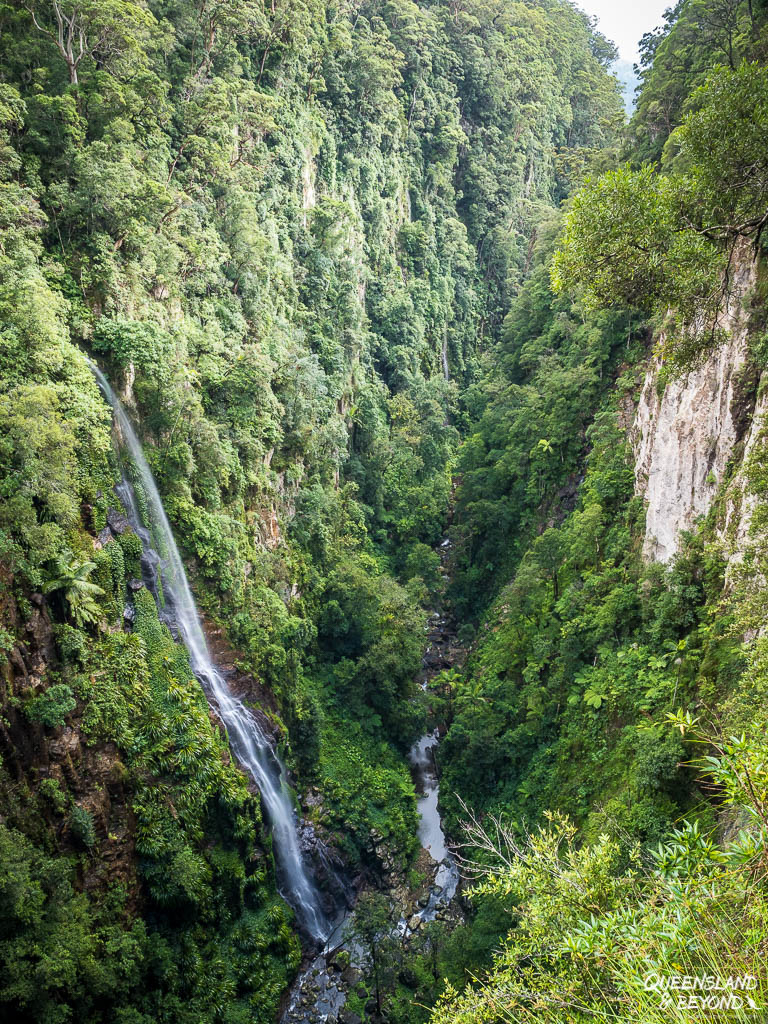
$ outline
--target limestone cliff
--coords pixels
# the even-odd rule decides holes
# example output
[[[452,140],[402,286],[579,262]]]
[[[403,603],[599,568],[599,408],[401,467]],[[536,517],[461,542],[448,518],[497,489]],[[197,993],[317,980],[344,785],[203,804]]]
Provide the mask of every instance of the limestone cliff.
[[[726,341],[711,354],[707,360],[684,377],[660,384],[661,360],[654,356],[647,368],[630,437],[634,451],[636,492],[644,497],[647,511],[644,553],[647,560],[669,561],[677,552],[681,533],[694,527],[697,521],[708,513],[726,477],[729,462],[748,433],[752,419],[757,380],[747,358],[749,319],[746,306],[756,280],[756,264],[747,257],[738,263],[721,323],[727,334]]]
[[[740,562],[752,539],[752,529],[754,513],[758,504],[758,499],[749,483],[747,469],[752,459],[759,458],[759,447],[768,423],[768,382],[764,373],[757,381],[757,398],[745,437],[738,467],[728,485],[723,514],[718,524],[718,532],[723,544],[724,551],[731,563]]]

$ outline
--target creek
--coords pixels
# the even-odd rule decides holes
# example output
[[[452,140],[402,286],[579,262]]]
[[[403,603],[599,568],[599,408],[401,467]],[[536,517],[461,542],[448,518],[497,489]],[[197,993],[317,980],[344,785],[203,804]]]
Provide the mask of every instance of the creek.
[[[161,619],[187,648],[192,669],[213,708],[225,726],[234,755],[258,788],[272,833],[280,892],[292,907],[310,948],[320,949],[300,973],[291,990],[282,1019],[285,1024],[316,1024],[343,1019],[348,990],[364,976],[366,961],[348,933],[352,916],[340,902],[335,914],[327,913],[301,843],[300,826],[287,774],[272,739],[246,704],[232,693],[212,657],[184,567],[153,476],[129,416],[101,371],[93,364],[91,370],[113,411],[119,451],[130,460],[116,489],[130,526],[142,541],[142,583],[153,593]],[[436,729],[423,735],[412,747],[409,758],[418,799],[419,839],[433,866],[429,894],[410,917],[402,916],[394,930],[404,942],[423,924],[434,920],[452,903],[460,875],[446,842],[438,807],[439,783],[435,757],[440,731]],[[463,656],[447,614],[440,608],[429,618],[420,684],[425,691],[434,674],[461,663]],[[440,548],[443,591],[448,580],[450,543],[446,538]]]
[[[405,944],[418,929],[446,912],[455,897],[460,877],[456,862],[448,847],[439,810],[439,780],[435,756],[440,737],[438,728],[424,734],[412,747],[409,756],[417,799],[419,841],[431,864],[432,877],[427,896],[420,901],[419,908],[409,916],[401,915],[393,931]],[[344,1010],[348,993],[365,975],[368,966],[362,952],[350,938],[353,911],[341,917],[323,949],[305,966],[292,987],[280,1024],[330,1024],[336,1020],[344,1024],[358,1024],[358,1018]],[[452,619],[446,606],[445,592],[450,576],[451,543],[446,537],[439,547],[442,583],[439,607],[428,619],[425,650],[419,682],[425,692],[431,680],[441,671],[462,665],[466,653],[457,641]]]

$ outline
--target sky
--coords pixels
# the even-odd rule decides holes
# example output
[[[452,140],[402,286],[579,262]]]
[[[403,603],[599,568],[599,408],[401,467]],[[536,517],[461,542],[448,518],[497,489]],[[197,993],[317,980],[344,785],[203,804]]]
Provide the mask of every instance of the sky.
[[[634,63],[638,58],[637,43],[643,34],[661,24],[664,10],[673,5],[673,0],[575,0],[577,5],[588,13],[598,17],[600,31],[618,46],[620,53],[620,59]]]

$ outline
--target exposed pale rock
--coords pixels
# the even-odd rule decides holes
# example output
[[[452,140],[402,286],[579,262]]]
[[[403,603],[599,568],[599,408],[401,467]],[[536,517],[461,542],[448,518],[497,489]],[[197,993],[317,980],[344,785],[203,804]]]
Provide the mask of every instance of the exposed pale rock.
[[[691,529],[709,510],[721,484],[729,458],[744,426],[739,408],[741,378],[747,355],[747,317],[743,306],[755,280],[755,264],[745,258],[737,267],[727,308],[720,322],[728,333],[728,339],[700,366],[681,379],[669,382],[660,395],[658,385],[660,361],[654,358],[647,371],[630,437],[634,451],[636,492],[645,498],[647,510],[646,531],[643,551],[646,559],[667,562],[677,553],[681,532]]]
[[[757,498],[749,486],[745,470],[753,456],[756,444],[768,426],[768,390],[763,379],[749,429],[745,438],[741,465],[728,489],[726,504],[725,519],[720,532],[731,563],[740,562],[746,549],[750,543],[750,533],[754,513],[758,503]]]

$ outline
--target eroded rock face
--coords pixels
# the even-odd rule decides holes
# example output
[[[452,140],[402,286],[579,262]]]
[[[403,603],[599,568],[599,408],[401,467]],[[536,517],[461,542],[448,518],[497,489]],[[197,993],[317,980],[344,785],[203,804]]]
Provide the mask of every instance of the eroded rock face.
[[[768,422],[768,382],[764,374],[757,386],[758,397],[748,430],[745,436],[740,466],[729,486],[724,507],[724,516],[719,525],[719,536],[723,543],[725,552],[731,565],[741,562],[743,555],[753,540],[751,533],[754,513],[758,504],[757,497],[750,488],[747,473],[747,465],[756,455],[755,450],[765,433]]]
[[[737,268],[727,309],[721,322],[728,333],[728,340],[709,356],[706,362],[681,379],[669,382],[661,391],[659,387],[660,361],[654,358],[647,371],[630,436],[634,451],[636,492],[645,498],[647,508],[646,531],[643,551],[647,560],[669,561],[678,551],[681,532],[691,529],[709,510],[723,480],[728,461],[749,424],[751,395],[746,366],[748,325],[745,302],[755,282],[755,263],[745,258]]]
[[[126,889],[126,913],[133,914],[139,905],[140,893],[135,846],[135,825],[125,770],[114,742],[93,742],[82,730],[82,705],[68,716],[68,722],[51,729],[30,720],[23,710],[23,702],[55,683],[60,666],[54,636],[54,627],[42,594],[30,595],[31,611],[26,619],[13,597],[12,579],[7,570],[0,570],[0,620],[18,639],[0,670],[0,704],[4,705],[0,726],[0,757],[7,774],[15,786],[31,797],[45,779],[57,782],[71,803],[89,812],[94,822],[96,845],[78,862],[78,885],[87,891],[102,891],[118,882]],[[36,820],[26,819],[35,841],[43,843],[67,856],[82,852],[72,834],[66,812],[47,805]],[[15,828],[16,808],[7,788],[0,796],[0,817]]]

